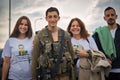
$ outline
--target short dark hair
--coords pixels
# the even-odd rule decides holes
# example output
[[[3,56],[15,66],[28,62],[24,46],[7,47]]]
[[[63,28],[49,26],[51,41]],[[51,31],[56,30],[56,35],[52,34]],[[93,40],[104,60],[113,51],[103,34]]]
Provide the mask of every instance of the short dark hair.
[[[47,16],[49,11],[50,12],[56,11],[59,16],[59,12],[58,9],[54,7],[49,7],[51,8],[48,8],[46,12],[46,16]]]
[[[113,9],[115,13],[116,13],[115,9],[112,7],[107,7],[104,11],[104,15],[106,11],[112,9]]]

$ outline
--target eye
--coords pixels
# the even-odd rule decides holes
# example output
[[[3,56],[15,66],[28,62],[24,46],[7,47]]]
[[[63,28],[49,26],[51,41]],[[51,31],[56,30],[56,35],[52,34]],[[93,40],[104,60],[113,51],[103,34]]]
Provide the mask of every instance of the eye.
[[[109,15],[109,14],[105,16],[107,17],[111,16]]]
[[[52,18],[52,16],[48,16],[48,18]]]
[[[59,16],[55,15],[54,14],[54,18],[57,18]]]
[[[28,26],[28,24],[26,24],[20,23],[20,25]]]
[[[79,25],[76,26],[79,27]]]
[[[115,16],[115,14],[107,14],[106,17]]]
[[[116,16],[113,14],[111,14],[111,16]]]
[[[59,16],[55,15],[53,16],[48,16],[48,18],[57,18]]]
[[[23,25],[23,23],[20,23],[20,25]]]
[[[75,27],[75,25],[70,26],[73,27]]]
[[[28,26],[28,24],[25,24],[25,26]]]

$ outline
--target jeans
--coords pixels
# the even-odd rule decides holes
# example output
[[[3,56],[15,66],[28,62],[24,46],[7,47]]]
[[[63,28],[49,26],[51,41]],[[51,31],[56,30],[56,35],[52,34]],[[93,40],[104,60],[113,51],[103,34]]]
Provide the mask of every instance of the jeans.
[[[106,80],[120,80],[120,73],[114,73],[110,72],[109,77],[106,78]]]

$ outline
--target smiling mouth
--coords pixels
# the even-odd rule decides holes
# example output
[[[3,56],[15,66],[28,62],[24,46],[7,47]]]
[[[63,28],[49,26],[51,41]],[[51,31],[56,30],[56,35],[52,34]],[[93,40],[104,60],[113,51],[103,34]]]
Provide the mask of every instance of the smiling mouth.
[[[53,28],[56,26],[51,26]]]
[[[74,31],[80,31],[78,30],[71,30]]]

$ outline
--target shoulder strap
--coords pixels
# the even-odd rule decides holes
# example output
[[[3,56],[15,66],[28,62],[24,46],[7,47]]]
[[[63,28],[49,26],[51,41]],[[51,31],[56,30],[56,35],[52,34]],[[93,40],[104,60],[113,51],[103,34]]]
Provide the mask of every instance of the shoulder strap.
[[[88,43],[90,43],[88,39],[89,38],[86,39]]]
[[[92,49],[92,47],[91,47],[89,39],[88,38],[86,39],[89,45],[90,49]]]

